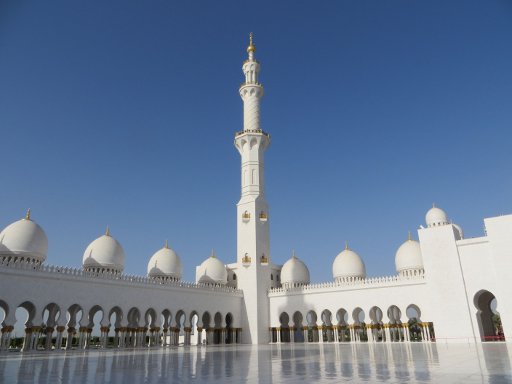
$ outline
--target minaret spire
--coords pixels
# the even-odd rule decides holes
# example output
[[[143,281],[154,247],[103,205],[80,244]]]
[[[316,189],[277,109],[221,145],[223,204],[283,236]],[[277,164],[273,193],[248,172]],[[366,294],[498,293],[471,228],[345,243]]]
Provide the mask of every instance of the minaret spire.
[[[249,37],[249,46],[247,47],[248,59],[248,60],[253,61],[254,61],[254,53],[256,52],[256,48],[254,44],[253,43],[253,34],[254,33],[250,32]]]

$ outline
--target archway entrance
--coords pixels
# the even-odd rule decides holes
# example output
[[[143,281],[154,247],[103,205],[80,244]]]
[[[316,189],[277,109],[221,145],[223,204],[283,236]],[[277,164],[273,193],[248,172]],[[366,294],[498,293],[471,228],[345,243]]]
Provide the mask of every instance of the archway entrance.
[[[482,342],[489,341],[505,341],[505,336],[503,332],[500,315],[497,311],[497,301],[494,295],[490,292],[486,290],[481,290],[474,296],[474,303],[477,310],[476,316]]]

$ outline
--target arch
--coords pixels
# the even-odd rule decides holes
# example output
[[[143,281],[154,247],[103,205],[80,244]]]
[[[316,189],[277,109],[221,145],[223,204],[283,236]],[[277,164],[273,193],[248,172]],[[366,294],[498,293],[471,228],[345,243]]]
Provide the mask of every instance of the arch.
[[[203,327],[203,328],[208,329],[210,328],[211,318],[211,316],[209,312],[207,311],[205,311],[202,316],[201,319]]]
[[[390,341],[394,341],[396,342],[400,341],[404,341],[404,337],[401,318],[402,314],[400,309],[396,305],[392,305],[387,309],[387,314],[389,321],[389,327]]]
[[[162,323],[161,325],[165,332],[168,329],[171,324],[172,316],[172,314],[170,310],[168,309],[164,309],[162,312]]]
[[[112,325],[116,328],[121,328],[121,324],[123,317],[123,313],[122,309],[118,306],[112,307],[108,314],[109,323],[109,327],[112,327]]]
[[[282,312],[279,317],[280,326],[277,330],[278,333],[279,331],[279,338],[281,342],[290,342],[290,328],[289,324],[290,318],[287,312]],[[274,335],[272,334],[272,339],[274,339]],[[273,333],[274,329],[272,332]]]
[[[28,301],[24,301],[24,302],[18,305],[18,308],[22,308],[27,311],[28,315],[27,320],[25,324],[27,327],[31,327],[35,318],[36,314],[36,308],[34,304],[32,302]]]
[[[145,313],[144,317],[145,323],[145,327],[151,328],[155,328],[156,327],[157,315],[156,310],[153,308],[148,308]]]
[[[401,322],[401,311],[396,305],[392,305],[388,308],[387,315],[391,323],[395,324]]]
[[[220,312],[216,312],[216,314],[214,316],[214,324],[215,328],[221,328],[222,326],[222,320],[223,318],[221,313]]]
[[[88,326],[89,328],[93,328],[94,326],[99,324],[103,320],[104,314],[103,308],[102,307],[98,305],[94,305],[89,311],[88,318],[89,321]],[[97,313],[98,315],[101,311],[101,318],[98,318]]]
[[[287,312],[282,312],[280,316],[279,315],[279,319],[281,327],[288,327],[289,323],[289,314],[288,316]]]
[[[199,323],[200,317],[197,311],[193,310],[190,314],[189,319],[189,323],[191,330],[191,344],[193,345],[197,345],[200,343],[199,332]]]
[[[494,294],[487,290],[483,289],[474,294],[474,304],[477,310],[476,316],[482,342],[491,341],[505,341],[505,336],[503,331],[503,327],[501,322],[501,318],[497,309],[498,302]]]
[[[334,340],[334,329],[332,323],[332,314],[330,310],[326,309],[321,313],[322,327],[322,335],[319,337],[322,337],[324,342],[333,342]]]
[[[307,331],[307,341],[310,342],[318,342],[319,340],[318,330],[317,323],[317,315],[315,311],[311,310],[306,314],[306,320],[308,328]]]
[[[133,328],[137,328],[139,327],[139,323],[141,316],[140,311],[137,307],[132,307],[128,312],[127,316],[128,326],[128,327]]]
[[[316,312],[311,310],[307,313],[306,318],[308,326],[316,326],[317,321],[317,317]]]
[[[0,301],[0,319],[2,320],[0,323],[3,326],[5,326],[5,320],[9,314],[9,307],[7,303],[5,301],[1,300]],[[3,310],[3,316],[2,318],[1,313]]]
[[[186,314],[184,310],[178,310],[175,316],[175,321],[176,327],[180,329],[180,330],[185,327],[186,323]]]
[[[346,309],[342,308],[341,308],[337,310],[336,316],[338,323],[338,338],[340,342],[350,342],[351,340],[351,334],[350,329],[348,323],[349,319],[349,315]]]
[[[220,344],[222,341],[222,327],[223,317],[221,313],[220,312],[216,312],[214,316],[214,330],[213,343],[216,344]]]
[[[42,314],[42,324],[45,324],[47,328],[48,327],[54,328],[60,315],[60,308],[57,304],[52,302],[52,303],[47,304],[44,308]]]
[[[421,311],[419,307],[414,304],[410,304],[406,309],[405,313],[408,320],[407,325],[409,332],[409,339],[411,342],[423,340],[423,336],[421,316]]]
[[[368,341],[368,337],[367,332],[365,320],[365,313],[363,309],[357,306],[352,312],[352,316],[354,323],[353,327],[354,329],[354,335],[355,341],[361,341],[365,342]]]
[[[304,342],[303,321],[303,316],[301,312],[299,311],[295,311],[292,317],[293,322],[294,342]]]
[[[371,322],[371,329],[372,337],[374,341],[379,342],[385,341],[385,337],[384,326],[382,319],[383,319],[383,313],[381,309],[377,306],[373,306],[369,311],[369,315]]]
[[[326,309],[322,312],[321,316],[321,320],[322,318],[323,325],[332,325],[332,314],[329,310]]]

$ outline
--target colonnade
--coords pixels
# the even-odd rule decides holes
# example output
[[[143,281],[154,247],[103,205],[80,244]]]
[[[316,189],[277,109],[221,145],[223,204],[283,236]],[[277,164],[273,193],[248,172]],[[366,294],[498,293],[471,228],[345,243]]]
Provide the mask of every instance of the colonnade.
[[[419,341],[417,337],[412,337],[409,323],[402,323],[398,324],[370,324],[334,325],[309,326],[297,327],[293,326],[289,327],[269,327],[269,338],[271,343],[288,343],[304,342],[317,343],[332,342],[336,343],[345,342],[409,342]],[[435,337],[431,331],[433,328],[433,323],[429,322],[420,322],[415,324],[417,324],[421,337],[421,341],[435,341]]]
[[[97,348],[138,348],[165,347],[182,345],[187,346],[193,345],[240,344],[242,340],[242,328],[207,328],[197,327],[197,337],[194,344],[192,344],[193,328],[184,326],[182,333],[179,327],[157,328],[140,327],[136,328],[127,327],[115,328],[113,337],[109,337],[110,327],[103,325],[100,329],[99,342],[93,346]],[[81,327],[77,328],[61,326],[55,328],[49,327],[30,326],[25,329],[21,351],[64,349],[87,349],[91,347],[93,329],[88,327]],[[14,327],[10,326],[1,327],[0,351],[8,350],[10,346]],[[184,341],[180,344],[180,332]],[[203,330],[205,335],[203,339]]]

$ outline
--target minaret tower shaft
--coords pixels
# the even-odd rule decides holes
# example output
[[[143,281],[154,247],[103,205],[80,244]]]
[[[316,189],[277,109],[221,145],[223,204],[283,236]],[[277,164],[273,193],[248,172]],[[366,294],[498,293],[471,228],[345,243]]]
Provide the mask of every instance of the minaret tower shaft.
[[[260,65],[255,58],[256,47],[254,46],[251,32],[250,43],[247,49],[248,59],[244,61],[242,68],[246,80],[240,87],[239,92],[244,104],[244,123],[243,130],[236,133],[234,143],[241,156],[241,198],[237,205],[237,243],[238,287],[244,291],[245,311],[246,317],[243,322],[245,343],[258,344],[268,342],[269,306],[267,293],[271,283],[270,276],[269,213],[264,191],[264,153],[270,142],[270,136],[262,130],[260,122],[260,102],[264,92],[263,86],[259,82]]]

